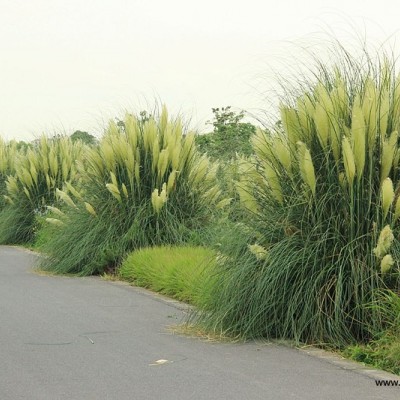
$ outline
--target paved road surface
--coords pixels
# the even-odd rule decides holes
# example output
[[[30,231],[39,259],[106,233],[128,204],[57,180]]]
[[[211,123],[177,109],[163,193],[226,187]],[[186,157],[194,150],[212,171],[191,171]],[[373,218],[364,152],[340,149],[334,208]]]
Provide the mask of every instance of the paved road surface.
[[[173,334],[166,326],[178,323],[184,314],[175,305],[145,291],[119,283],[102,281],[98,278],[80,278],[41,276],[31,271],[36,257],[29,252],[10,247],[0,247],[0,400],[115,400],[157,400],[194,400],[236,400],[341,399],[352,400],[400,399],[400,388],[376,387],[374,378],[359,371],[348,370],[332,361],[309,355],[302,351],[267,343],[231,344],[212,343]],[[169,360],[163,364],[157,364],[156,360]]]

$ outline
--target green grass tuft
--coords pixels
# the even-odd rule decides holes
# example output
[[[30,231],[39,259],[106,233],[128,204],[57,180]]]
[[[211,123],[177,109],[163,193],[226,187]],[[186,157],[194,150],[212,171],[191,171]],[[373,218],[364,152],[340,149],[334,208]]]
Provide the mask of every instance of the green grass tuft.
[[[372,329],[371,333],[374,339],[365,344],[357,344],[349,346],[343,350],[343,355],[359,362],[400,375],[400,297],[394,292],[389,291],[387,292],[380,292],[377,297],[379,300],[371,305],[372,308],[380,308],[386,320],[386,328],[382,331],[375,331]]]
[[[34,212],[30,208],[25,206],[20,203],[18,206],[10,205],[5,206],[0,212],[0,244],[22,244],[31,242],[34,237],[36,231],[35,216]]]
[[[206,278],[212,276],[215,267],[216,253],[208,248],[200,247],[181,247],[159,246],[161,247],[146,248],[138,250],[130,254],[123,262],[119,271],[119,277],[124,280],[172,297],[176,299],[196,305],[200,305],[209,294],[210,286],[206,286]]]

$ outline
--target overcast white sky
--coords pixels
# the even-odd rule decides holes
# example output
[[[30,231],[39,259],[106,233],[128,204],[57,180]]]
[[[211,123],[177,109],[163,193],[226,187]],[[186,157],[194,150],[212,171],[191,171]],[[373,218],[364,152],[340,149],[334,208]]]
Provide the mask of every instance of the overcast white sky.
[[[211,108],[228,105],[250,110],[263,104],[256,78],[280,57],[291,63],[291,55],[284,42],[302,40],[305,44],[309,38],[322,37],[321,32],[330,29],[343,42],[354,40],[355,32],[365,36],[369,42],[378,43],[392,35],[392,43],[399,35],[398,1],[386,0],[274,0],[143,0],[0,0],[0,136],[28,140],[41,133],[63,132],[69,134],[78,129],[99,132],[104,121],[125,109],[140,111],[157,96],[174,112],[181,111],[192,118],[193,125],[201,129],[205,120],[212,118]]]

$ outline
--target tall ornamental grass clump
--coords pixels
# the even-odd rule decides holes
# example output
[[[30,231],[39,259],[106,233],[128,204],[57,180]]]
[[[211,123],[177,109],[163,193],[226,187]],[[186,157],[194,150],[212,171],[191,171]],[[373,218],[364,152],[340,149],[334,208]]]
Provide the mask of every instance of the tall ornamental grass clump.
[[[346,53],[342,62],[331,70],[320,63],[315,83],[301,85],[300,94],[285,99],[280,108],[281,122],[271,134],[259,130],[253,141],[255,158],[241,161],[241,178],[237,185],[243,207],[247,212],[247,225],[253,227],[253,242],[246,236],[235,235],[235,246],[228,251],[221,269],[212,301],[206,307],[201,320],[210,328],[234,335],[278,337],[307,342],[342,344],[356,340],[368,339],[371,331],[382,329],[386,322],[378,308],[367,305],[376,302],[378,289],[391,289],[399,294],[400,230],[400,197],[398,132],[400,123],[400,76],[396,75],[394,67],[386,58],[374,64],[370,59],[358,61]]]
[[[0,213],[6,204],[6,183],[7,177],[15,172],[15,160],[17,152],[17,144],[15,141],[7,142],[0,136]]]
[[[209,206],[219,200],[222,191],[215,184],[216,165],[210,163],[205,156],[199,156],[195,148],[193,132],[186,134],[179,119],[169,119],[165,107],[160,115],[143,120],[130,114],[119,124],[111,122],[97,149],[90,150],[86,158],[86,166],[80,169],[82,181],[77,188],[70,186],[59,192],[59,196],[67,205],[57,214],[66,213],[48,220],[54,224],[52,237],[44,247],[47,257],[42,264],[42,268],[62,273],[95,274],[117,266],[127,252],[142,247],[162,244],[187,242],[195,231],[208,224],[211,217]]]
[[[47,206],[54,206],[56,202],[56,190],[62,187],[65,182],[73,182],[76,177],[76,161],[80,156],[83,147],[80,142],[74,143],[68,138],[64,137],[51,139],[43,135],[32,147],[25,150],[16,151],[11,147],[9,161],[9,174],[5,182],[5,196],[6,204],[0,212],[0,243],[25,243],[30,241],[34,238],[37,217],[47,213]]]

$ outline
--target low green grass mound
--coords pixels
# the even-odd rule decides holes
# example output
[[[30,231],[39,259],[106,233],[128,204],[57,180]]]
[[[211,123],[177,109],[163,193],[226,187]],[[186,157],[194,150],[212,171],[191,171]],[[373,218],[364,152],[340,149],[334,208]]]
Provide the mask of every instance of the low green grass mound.
[[[126,281],[134,283],[135,285],[145,287],[155,291],[195,305],[200,305],[209,293],[210,285],[206,285],[206,281],[205,277],[209,277],[212,273],[215,265],[216,253],[208,248],[200,247],[179,247],[162,246],[158,247],[146,248],[135,251],[128,256],[122,264],[119,273],[120,278]]]

